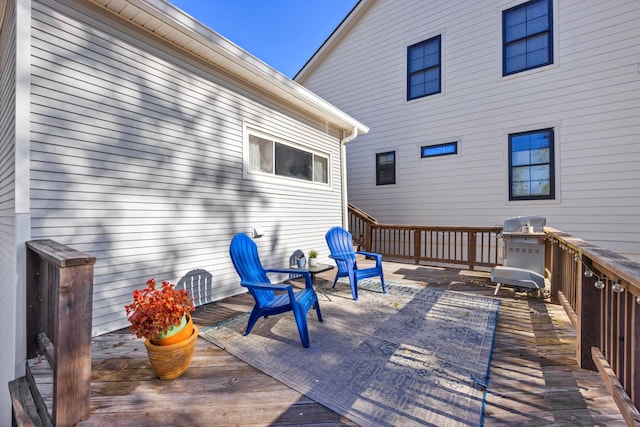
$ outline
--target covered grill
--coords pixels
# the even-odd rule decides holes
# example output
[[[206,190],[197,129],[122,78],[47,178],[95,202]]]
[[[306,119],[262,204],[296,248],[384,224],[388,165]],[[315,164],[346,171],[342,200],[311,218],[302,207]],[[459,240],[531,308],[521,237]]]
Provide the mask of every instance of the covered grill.
[[[545,291],[546,285],[544,274],[545,249],[544,240],[544,228],[546,221],[545,217],[533,216],[520,216],[522,217],[506,218],[501,235],[503,242],[503,252],[504,265],[495,267],[491,270],[491,280],[497,284],[495,294],[497,294],[503,285],[512,286],[516,292],[525,291],[529,293]]]

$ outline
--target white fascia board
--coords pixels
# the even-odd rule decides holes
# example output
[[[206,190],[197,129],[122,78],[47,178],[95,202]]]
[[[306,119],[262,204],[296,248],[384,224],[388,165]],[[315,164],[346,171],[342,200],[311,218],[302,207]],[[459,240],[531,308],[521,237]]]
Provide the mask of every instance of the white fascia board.
[[[323,43],[298,72],[294,77],[294,81],[303,83],[309,75],[316,67],[316,65],[323,61],[339,42],[349,31],[352,27],[366,12],[373,4],[377,0],[360,0],[356,5],[328,38]]]

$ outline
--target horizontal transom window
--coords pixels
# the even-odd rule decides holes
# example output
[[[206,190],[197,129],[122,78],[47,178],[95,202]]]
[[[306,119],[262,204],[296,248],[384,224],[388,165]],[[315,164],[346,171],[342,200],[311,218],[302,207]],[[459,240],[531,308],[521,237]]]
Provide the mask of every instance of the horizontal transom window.
[[[268,137],[249,134],[249,172],[253,173],[271,175],[320,183],[328,184],[329,161],[328,157],[307,150],[296,146],[292,143],[277,141]]]
[[[457,154],[457,142],[452,142],[448,143],[438,144],[426,146],[421,147],[421,158],[424,158],[440,156]]]

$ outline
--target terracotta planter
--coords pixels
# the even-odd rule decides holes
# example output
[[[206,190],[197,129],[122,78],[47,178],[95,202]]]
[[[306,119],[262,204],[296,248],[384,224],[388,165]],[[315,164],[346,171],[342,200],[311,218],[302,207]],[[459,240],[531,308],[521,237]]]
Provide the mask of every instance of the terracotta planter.
[[[174,326],[175,330],[171,331],[167,334],[166,334],[161,338],[157,337],[151,340],[152,344],[161,346],[174,344],[181,341],[188,339],[191,335],[193,328],[193,322],[191,316],[185,313],[185,320],[182,324],[175,327]]]
[[[165,380],[175,379],[183,374],[189,368],[195,349],[199,331],[197,327],[193,326],[191,335],[186,339],[170,345],[156,345],[146,338],[145,344],[152,369],[158,378]]]

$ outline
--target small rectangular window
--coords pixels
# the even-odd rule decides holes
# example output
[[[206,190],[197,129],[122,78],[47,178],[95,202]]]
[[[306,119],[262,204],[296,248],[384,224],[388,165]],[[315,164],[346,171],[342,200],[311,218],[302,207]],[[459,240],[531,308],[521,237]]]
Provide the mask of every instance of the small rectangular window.
[[[383,185],[394,184],[396,183],[395,164],[395,150],[390,152],[382,153],[376,153],[376,185]]]
[[[441,36],[437,36],[428,40],[409,46],[407,52],[407,99],[409,100],[434,94],[441,92]]]
[[[518,133],[509,135],[509,184],[510,191],[509,200],[555,199],[554,170],[554,129],[545,129],[528,132]]]
[[[553,45],[552,40],[553,26],[552,11],[553,5],[551,0],[533,0],[503,11],[503,76],[543,66],[553,63]]]
[[[433,157],[440,156],[457,154],[457,142],[449,142],[451,143],[446,143],[421,147],[421,158]]]
[[[328,158],[295,146],[255,135],[249,134],[249,172],[266,174],[328,184],[329,170],[329,162]]]

